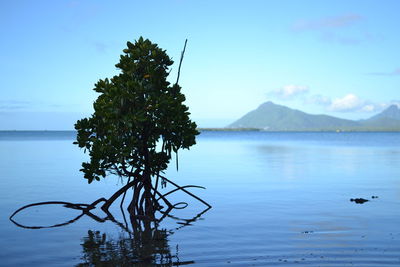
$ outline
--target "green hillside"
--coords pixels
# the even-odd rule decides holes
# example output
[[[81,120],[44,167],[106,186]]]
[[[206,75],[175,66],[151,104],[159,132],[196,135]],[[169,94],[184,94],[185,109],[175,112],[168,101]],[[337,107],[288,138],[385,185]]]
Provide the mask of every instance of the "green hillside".
[[[266,102],[258,107],[258,108],[246,114],[238,120],[227,126],[227,128],[233,128],[237,129],[248,128],[254,128],[269,131],[332,131],[341,130],[345,131],[350,130],[354,131],[385,130],[400,130],[400,109],[394,105],[390,107],[381,113],[367,120],[357,121],[342,119],[326,115],[314,115],[280,105],[275,104],[271,102]],[[399,119],[396,119],[397,114]]]

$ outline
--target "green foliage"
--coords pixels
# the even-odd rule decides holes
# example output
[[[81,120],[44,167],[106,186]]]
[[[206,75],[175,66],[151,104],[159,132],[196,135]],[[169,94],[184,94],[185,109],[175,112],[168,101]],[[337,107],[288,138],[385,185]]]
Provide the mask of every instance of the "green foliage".
[[[181,92],[181,87],[177,84],[171,85],[167,80],[169,67],[174,63],[161,48],[142,37],[134,43],[127,42],[127,48],[123,50],[124,54],[120,56],[120,61],[116,66],[122,72],[110,79],[99,80],[95,85],[94,90],[100,94],[94,104],[94,113],[88,118],[80,119],[75,125],[75,129],[78,131],[76,145],[89,151],[90,161],[82,164],[85,178],[91,183],[94,179],[99,180],[108,172],[124,176],[130,176],[134,170],[140,169],[145,170],[152,175],[166,169],[172,154],[182,148],[186,149],[195,144],[195,137],[198,133],[195,123],[190,120],[187,106],[183,104],[185,97]]]

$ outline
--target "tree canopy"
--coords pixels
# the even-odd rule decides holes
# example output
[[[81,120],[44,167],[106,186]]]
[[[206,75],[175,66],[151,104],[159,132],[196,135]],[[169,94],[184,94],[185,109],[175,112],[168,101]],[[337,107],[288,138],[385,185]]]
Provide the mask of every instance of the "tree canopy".
[[[121,72],[110,79],[99,80],[95,85],[94,89],[99,95],[93,105],[95,111],[90,117],[78,120],[75,126],[77,133],[77,139],[74,143],[88,152],[90,160],[81,164],[84,176],[90,184],[93,180],[99,180],[109,173],[128,178],[125,185],[118,190],[108,199],[101,197],[90,204],[74,203],[62,201],[50,201],[28,204],[18,209],[10,216],[10,220],[20,227],[34,229],[58,227],[71,223],[86,215],[100,222],[110,220],[129,232],[127,226],[118,222],[110,212],[109,207],[123,194],[120,206],[124,218],[123,205],[127,191],[132,189],[133,194],[132,199],[128,207],[132,224],[132,229],[136,229],[139,221],[147,226],[152,220],[156,224],[162,221],[174,209],[180,209],[188,206],[186,202],[171,203],[165,196],[180,190],[205,204],[208,208],[187,222],[194,221],[212,206],[186,189],[191,188],[205,188],[200,186],[192,185],[180,186],[161,174],[167,167],[173,153],[177,154],[179,149],[187,149],[195,144],[195,136],[200,133],[196,130],[196,124],[189,119],[188,107],[184,104],[185,98],[178,83],[181,64],[185,49],[183,50],[179,66],[177,82],[172,85],[168,82],[169,68],[173,63],[164,50],[160,49],[157,45],[141,37],[135,43],[127,42],[127,48],[123,50],[124,54],[120,56],[120,61],[116,66]],[[82,211],[80,215],[67,222],[50,226],[25,226],[14,221],[12,217],[29,207],[60,204],[64,207]],[[103,203],[101,208],[108,216],[101,218],[91,212],[99,203]],[[167,192],[162,192],[157,188],[161,178],[161,185],[168,183],[172,184],[176,188]],[[156,219],[156,211],[162,215],[160,219]],[[151,177],[156,177],[154,184]]]
[[[144,172],[150,177],[166,169],[171,157],[172,152],[177,153],[180,148],[186,149],[195,144],[195,137],[198,133],[195,122],[191,121],[189,117],[188,107],[184,104],[185,98],[178,83],[172,85],[168,81],[169,69],[173,62],[169,57],[166,52],[147,39],[140,37],[135,43],[127,42],[127,48],[123,50],[120,60],[116,67],[122,72],[110,79],[106,78],[97,82],[93,90],[100,94],[93,105],[95,111],[90,117],[79,120],[75,125],[77,132],[77,140],[75,144],[89,152],[90,161],[82,164],[84,175],[90,184],[93,180],[99,180],[108,173],[129,177],[135,173]]]

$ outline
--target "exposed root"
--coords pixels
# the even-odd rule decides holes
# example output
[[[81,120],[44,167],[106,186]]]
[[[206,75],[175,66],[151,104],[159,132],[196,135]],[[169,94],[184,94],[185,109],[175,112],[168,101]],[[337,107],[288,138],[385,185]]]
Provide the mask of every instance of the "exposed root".
[[[112,204],[123,194],[120,205],[123,215],[123,205],[127,191],[132,188],[133,193],[133,197],[128,207],[129,214],[132,220],[153,221],[157,223],[161,222],[166,217],[176,218],[169,214],[173,209],[185,209],[189,204],[185,202],[180,202],[173,204],[165,197],[180,190],[193,197],[207,206],[206,212],[212,206],[186,189],[187,188],[197,188],[206,189],[202,186],[190,185],[180,186],[165,177],[158,174],[157,176],[161,178],[164,182],[168,182],[177,188],[163,194],[157,190],[158,183],[157,181],[155,187],[151,186],[146,188],[141,175],[135,173],[134,181],[130,181],[129,177],[127,184],[114,193],[109,199],[99,198],[90,204],[66,202],[64,201],[50,201],[34,203],[26,205],[16,210],[9,218],[14,224],[20,227],[30,229],[50,228],[63,226],[74,222],[86,215],[99,222],[104,222],[108,220],[115,222],[122,228],[127,228],[127,223],[123,224],[117,221],[109,211]],[[26,226],[19,223],[14,220],[15,215],[26,209],[34,206],[49,205],[53,205],[58,204],[71,209],[83,211],[82,213],[73,219],[66,222],[49,226]],[[101,218],[91,212],[100,202],[105,202],[100,206],[107,216],[105,218]],[[155,219],[155,212],[160,212],[161,218]],[[160,201],[164,203],[162,206]],[[167,207],[164,210],[164,205]]]
[[[184,188],[198,188],[205,189],[205,187],[193,185],[184,185],[186,186],[179,187],[168,192],[162,195],[164,197],[165,197],[170,194],[175,192]],[[160,197],[156,200],[158,201],[161,197]]]
[[[180,190],[181,190],[194,198],[198,200],[210,208],[212,207],[212,206],[197,196],[192,193],[188,191],[183,187],[182,187],[171,181],[165,177],[160,175],[161,179],[162,178],[166,181],[178,188]],[[202,188],[206,189],[203,187],[202,187]]]

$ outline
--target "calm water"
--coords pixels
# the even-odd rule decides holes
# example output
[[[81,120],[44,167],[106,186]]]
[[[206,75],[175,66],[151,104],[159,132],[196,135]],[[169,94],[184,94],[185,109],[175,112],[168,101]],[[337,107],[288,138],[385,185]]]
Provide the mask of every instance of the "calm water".
[[[28,203],[52,200],[89,203],[102,196],[108,197],[122,184],[114,177],[88,185],[79,171],[80,165],[87,157],[73,144],[74,132],[0,132],[0,266],[91,266],[89,262],[104,261],[102,266],[125,265],[126,261],[133,258],[138,250],[153,251],[154,261],[169,266],[168,262],[192,264],[196,266],[316,266],[400,266],[400,133],[274,133],[252,132],[203,132],[198,138],[198,143],[192,150],[180,153],[178,173],[174,161],[166,175],[180,184],[194,184],[206,186],[207,190],[195,189],[191,190],[212,204],[213,208],[193,222],[169,218],[165,219],[157,229],[146,229],[130,236],[111,220],[101,223],[86,216],[64,227],[36,230],[19,228],[9,221],[8,217],[14,210]],[[16,216],[17,222],[32,226],[57,224],[73,219],[80,212],[55,205],[29,208]],[[189,207],[174,213],[177,217],[189,219],[202,212],[205,207],[200,203],[181,194],[171,195],[172,201],[188,200]],[[371,200],[363,204],[356,204],[349,199],[361,197]],[[118,221],[124,222],[118,207],[112,211]],[[99,217],[104,216],[100,211],[95,211]],[[148,266],[144,263],[133,266]]]

